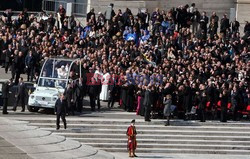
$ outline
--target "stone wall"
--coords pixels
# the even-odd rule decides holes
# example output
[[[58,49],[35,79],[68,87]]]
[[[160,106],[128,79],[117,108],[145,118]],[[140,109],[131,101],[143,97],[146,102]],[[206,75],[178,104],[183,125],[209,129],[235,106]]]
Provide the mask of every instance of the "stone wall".
[[[196,7],[201,11],[205,11],[208,13],[209,17],[212,11],[216,11],[221,18],[223,14],[226,13],[229,15],[230,11],[230,8],[234,8],[236,7],[235,2],[235,0],[140,0],[93,0],[89,0],[90,5],[88,6],[95,8],[96,12],[97,11],[105,12],[107,7],[110,3],[114,3],[114,9],[116,10],[121,8],[123,12],[127,7],[132,10],[133,14],[137,14],[138,10],[138,8],[148,8],[150,12],[154,11],[157,7],[161,9],[168,10],[174,7],[187,4],[196,3]],[[248,1],[250,0],[246,0],[244,1]]]
[[[249,21],[250,23],[250,0],[237,0],[237,4],[236,11],[237,9],[236,14],[237,12],[236,17],[239,22],[240,22],[241,26],[240,25],[240,30],[244,30],[243,29],[245,25],[245,21]]]

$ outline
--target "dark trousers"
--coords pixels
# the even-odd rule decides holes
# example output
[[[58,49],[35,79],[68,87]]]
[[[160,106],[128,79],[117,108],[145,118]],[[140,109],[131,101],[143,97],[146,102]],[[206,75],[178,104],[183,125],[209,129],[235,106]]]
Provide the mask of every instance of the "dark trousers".
[[[5,67],[5,60],[1,60],[2,69],[3,68]]]
[[[96,97],[96,100],[97,104],[99,110],[100,108],[100,92]]]
[[[34,69],[30,67],[28,67],[27,70],[27,80],[33,82],[34,73]]]
[[[15,85],[17,85],[18,84],[21,72],[22,71],[16,71],[15,76],[16,76],[15,79]]]
[[[64,124],[64,127],[66,127],[66,123],[65,114],[63,113],[59,113],[58,115],[57,113],[56,120],[56,124],[57,128],[60,128],[60,118],[61,118]]]
[[[8,99],[9,98],[3,98],[3,111],[1,112],[6,113],[7,113]]]
[[[235,109],[234,107],[232,111],[233,115],[232,113],[233,117],[233,121],[239,120],[238,119],[238,110],[236,106]]]
[[[74,114],[74,103],[70,101],[72,100],[67,100],[67,104],[68,108],[67,107],[67,112],[72,114],[73,116]]]
[[[95,96],[93,94],[89,94],[90,100],[91,111],[95,111]]]
[[[9,67],[12,65],[8,62],[6,62],[5,65],[5,73],[8,73]]]
[[[150,119],[151,107],[152,106],[148,105],[146,106],[145,107],[145,113],[144,117],[145,121],[149,121]]]
[[[115,100],[115,95],[110,95],[108,102],[108,107],[113,107]]]
[[[25,111],[25,98],[23,97],[17,96],[16,101],[16,102],[13,109],[16,110],[18,103],[21,102],[22,111]]]
[[[82,112],[82,104],[83,102],[82,97],[78,97],[80,98],[77,98],[76,103],[77,110],[78,112]]]
[[[200,109],[199,112],[199,118],[201,122],[205,122],[206,118],[205,117],[205,109]]]
[[[221,113],[220,121],[223,122],[227,122],[227,110],[223,110],[222,108]]]
[[[16,72],[14,67],[12,67],[11,70],[12,79],[14,80],[15,78]]]

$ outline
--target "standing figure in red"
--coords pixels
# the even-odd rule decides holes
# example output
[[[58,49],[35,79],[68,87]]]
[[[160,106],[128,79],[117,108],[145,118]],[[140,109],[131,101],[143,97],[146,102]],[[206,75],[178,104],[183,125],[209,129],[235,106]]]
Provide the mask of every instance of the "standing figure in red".
[[[136,137],[137,134],[135,126],[135,120],[134,118],[131,122],[131,125],[128,127],[127,132],[128,139],[128,143],[129,157],[137,157],[135,154],[135,150],[137,146]]]

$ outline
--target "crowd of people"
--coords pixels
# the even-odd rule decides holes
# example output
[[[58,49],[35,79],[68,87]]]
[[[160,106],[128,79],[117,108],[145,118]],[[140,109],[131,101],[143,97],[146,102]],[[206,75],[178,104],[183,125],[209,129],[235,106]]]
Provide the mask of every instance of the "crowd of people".
[[[112,107],[116,101],[125,111],[136,111],[138,115],[142,115],[148,121],[157,114],[162,117],[163,111],[169,120],[171,113],[183,114],[184,119],[188,119],[188,115],[193,108],[197,109],[198,118],[204,122],[206,118],[215,119],[220,111],[221,121],[226,122],[228,113],[232,114],[233,120],[239,120],[241,112],[247,110],[249,103],[249,79],[250,23],[246,22],[244,29],[244,35],[240,35],[239,30],[240,24],[236,19],[230,22],[226,14],[222,17],[218,17],[214,11],[209,18],[205,12],[200,13],[194,3],[190,5],[180,6],[167,11],[156,9],[152,14],[146,10],[139,10],[137,15],[133,15],[130,9],[114,11],[112,3],[110,17],[106,19],[106,13],[95,13],[93,8],[87,15],[86,25],[82,26],[73,16],[67,18],[65,9],[61,6],[58,10],[56,19],[51,13],[47,19],[37,17],[24,11],[18,15],[18,19],[13,19],[11,10],[7,10],[0,20],[0,46],[1,64],[5,69],[6,74],[11,69],[12,77],[17,84],[21,73],[27,73],[28,81],[32,81],[38,75],[44,60],[50,57],[80,58],[82,62],[83,85],[86,85],[83,95],[89,94],[91,107],[94,112],[96,101],[100,109],[100,100],[108,101],[108,106]],[[74,85],[69,84],[67,90],[74,89]],[[95,74],[89,78],[89,73]]]

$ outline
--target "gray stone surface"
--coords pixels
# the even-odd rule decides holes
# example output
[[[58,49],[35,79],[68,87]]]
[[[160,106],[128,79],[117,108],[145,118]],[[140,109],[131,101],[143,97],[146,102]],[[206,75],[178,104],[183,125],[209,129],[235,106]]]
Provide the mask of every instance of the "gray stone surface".
[[[39,127],[33,126],[29,126],[21,124],[19,125],[15,125],[15,127],[12,127],[8,125],[1,125],[1,127],[0,131],[5,132],[18,132],[23,131],[34,130],[38,128]]]
[[[21,159],[30,157],[36,159],[46,159],[44,158],[53,159],[69,159],[76,158],[91,159],[89,158],[98,159],[113,159],[113,156],[104,151],[100,151],[90,146],[84,145],[77,141],[69,139],[65,139],[65,137],[57,135],[52,135],[50,131],[46,131],[39,129],[35,126],[28,126],[26,122],[20,122],[16,120],[11,120],[0,116],[0,127],[2,131],[0,131],[0,136],[3,138],[0,138],[0,152],[4,154],[4,158],[10,159],[19,158]],[[11,124],[12,122],[17,124]],[[0,156],[1,159],[1,153]]]
[[[59,143],[64,141],[67,139],[63,136],[55,135],[49,135],[51,136],[47,136],[36,138],[29,138],[29,140],[25,139],[10,139],[8,140],[17,146],[31,146],[46,145]]]
[[[161,154],[149,154],[137,153],[137,155],[136,159],[249,159],[249,156],[243,155],[218,155],[210,154],[206,155],[192,154],[173,154],[169,153]],[[115,153],[112,155],[114,155],[116,159],[128,159],[128,153]]]
[[[24,152],[16,147],[12,144],[8,142],[3,138],[0,135],[0,159],[30,159],[30,157]]]
[[[48,136],[52,133],[50,131],[46,131],[42,130],[39,131],[35,130],[28,130],[29,131],[12,132],[14,131],[6,132],[2,132],[4,133],[0,132],[0,134],[3,135],[1,136],[5,138],[5,137],[9,139],[21,139],[36,138],[41,137]]]

